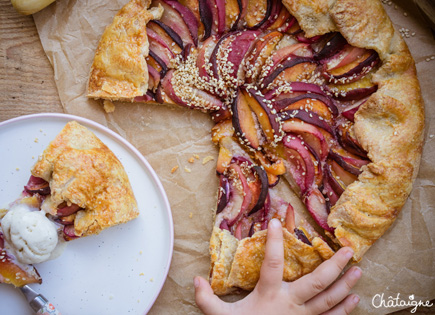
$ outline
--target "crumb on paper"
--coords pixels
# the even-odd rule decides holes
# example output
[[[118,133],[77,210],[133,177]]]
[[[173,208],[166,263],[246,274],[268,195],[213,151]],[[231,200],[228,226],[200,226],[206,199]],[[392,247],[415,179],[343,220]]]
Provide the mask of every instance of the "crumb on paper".
[[[38,143],[39,139],[37,138],[35,138],[34,141],[36,143]]]
[[[171,174],[172,174],[177,171],[177,169],[180,167],[177,165],[175,166],[171,169]]]
[[[189,214],[189,218],[192,218],[193,217],[193,213],[191,211]]]
[[[141,255],[144,253],[141,251],[138,253]]]
[[[198,154],[194,154],[193,156],[195,159],[199,159],[200,158]]]
[[[152,278],[150,278],[149,281],[152,282],[155,280]]]
[[[19,171],[21,169],[17,167],[16,170],[17,171]]]
[[[43,131],[43,129],[38,130],[42,133]]]
[[[111,294],[109,297],[109,300],[113,300],[114,298],[113,294],[112,296]]]
[[[106,113],[111,113],[115,111],[115,105],[109,100],[104,100],[103,103],[104,109]]]
[[[210,156],[206,156],[203,160],[202,163],[203,165],[215,159],[213,158],[215,157]]]
[[[32,159],[35,159],[35,156],[32,156]]]
[[[191,169],[187,167],[184,167],[185,172],[190,173],[191,173]]]
[[[195,160],[193,156],[189,158],[188,161],[190,163],[194,163]]]
[[[144,276],[144,273],[142,272],[138,275],[140,276]]]

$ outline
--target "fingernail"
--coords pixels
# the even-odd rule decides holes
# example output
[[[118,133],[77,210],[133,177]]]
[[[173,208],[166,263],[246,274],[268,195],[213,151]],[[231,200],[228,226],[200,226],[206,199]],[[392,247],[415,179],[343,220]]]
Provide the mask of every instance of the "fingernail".
[[[360,278],[362,274],[362,270],[358,267],[355,267],[354,271],[353,269],[352,275],[356,278]]]
[[[352,249],[350,248],[349,247],[345,253],[345,257],[348,259],[351,259],[352,258],[354,253]]]
[[[194,277],[193,281],[195,289],[196,288],[198,288],[200,284],[200,281],[199,277],[195,276],[197,277]]]
[[[353,300],[352,298],[353,303],[358,304],[360,300],[360,297],[358,295],[354,295]]]
[[[272,226],[270,227],[277,228],[280,226],[281,226],[281,224],[278,219],[272,219],[269,224]]]

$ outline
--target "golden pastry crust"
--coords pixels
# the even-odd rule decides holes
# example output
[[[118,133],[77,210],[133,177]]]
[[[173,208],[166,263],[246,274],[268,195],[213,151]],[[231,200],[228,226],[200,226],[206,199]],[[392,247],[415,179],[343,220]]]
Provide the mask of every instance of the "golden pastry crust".
[[[243,239],[239,241],[226,230],[222,230],[217,227],[214,227],[210,243],[211,265],[211,273],[210,282],[214,292],[219,295],[224,295],[240,289],[248,290],[252,290],[258,281],[264,256],[267,230],[256,232],[252,237]],[[332,256],[334,252],[320,237],[315,237],[312,241],[313,246],[308,245],[301,241],[293,234],[289,232],[284,227],[283,231],[284,243],[284,253],[285,261],[283,279],[285,281],[293,281],[306,274],[311,272],[321,263]]]
[[[115,100],[133,101],[134,97],[144,95],[148,87],[148,75],[147,64],[145,59],[148,54],[148,50],[149,46],[146,31],[146,23],[153,19],[159,18],[164,10],[160,7],[150,11],[147,10],[150,4],[151,0],[132,0],[123,7],[115,17],[111,25],[106,28],[102,36],[94,57],[88,84],[88,97]]]
[[[111,151],[90,130],[73,121],[68,123],[52,142],[48,146],[32,169],[32,175],[42,178],[50,183],[51,194],[41,206],[55,216],[57,210],[57,206],[64,202],[78,205],[81,209],[75,214],[74,227],[76,236],[85,236],[99,233],[104,229],[136,218],[139,214],[137,204],[126,173],[121,163]]]
[[[424,124],[424,109],[413,59],[405,43],[395,30],[380,1],[376,0],[359,1],[349,0],[338,0],[334,2],[324,0],[312,2],[284,0],[283,2],[292,14],[296,16],[308,36],[321,35],[325,29],[340,32],[352,46],[374,49],[379,54],[382,64],[373,77],[373,81],[378,85],[378,89],[356,113],[354,129],[356,137],[372,162],[363,168],[359,180],[348,186],[332,210],[328,218],[328,224],[335,228],[336,241],[343,246],[351,246],[355,252],[354,259],[359,261],[368,249],[389,227],[394,221],[411,191],[413,181],[417,175],[422,148]],[[313,11],[329,6],[329,10],[322,19],[313,20],[308,14],[309,10],[294,12],[303,5],[311,7]],[[336,25],[333,29],[329,28],[332,22]],[[325,25],[320,21],[328,21]]]

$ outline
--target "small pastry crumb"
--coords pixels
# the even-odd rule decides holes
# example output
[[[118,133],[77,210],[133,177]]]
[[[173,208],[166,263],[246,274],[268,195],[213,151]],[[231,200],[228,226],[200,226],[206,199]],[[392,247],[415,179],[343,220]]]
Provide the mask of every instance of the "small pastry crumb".
[[[191,169],[187,168],[189,167],[184,167],[185,172],[190,173],[191,173]]]
[[[21,170],[17,167],[16,170],[17,171]]]
[[[152,278],[150,278],[149,281],[152,282],[155,280]]]
[[[191,211],[189,214],[189,218],[192,218],[193,217],[193,213]]]
[[[36,143],[38,143],[39,139],[37,138],[35,138],[34,141]]]
[[[115,111],[115,105],[109,100],[104,100],[103,103],[104,109],[106,112],[107,113],[111,113]]]
[[[176,170],[180,167],[178,165],[174,166],[171,170],[171,173],[174,173],[176,171],[178,171]]]
[[[138,275],[140,276],[144,276],[144,273],[143,272]]]
[[[215,157],[209,156],[208,156],[204,158],[202,162],[203,165],[215,159],[213,158]]]
[[[199,155],[195,154],[192,156],[196,159],[199,159],[200,158]]]
[[[195,160],[193,156],[189,158],[188,161],[189,163],[193,163]]]

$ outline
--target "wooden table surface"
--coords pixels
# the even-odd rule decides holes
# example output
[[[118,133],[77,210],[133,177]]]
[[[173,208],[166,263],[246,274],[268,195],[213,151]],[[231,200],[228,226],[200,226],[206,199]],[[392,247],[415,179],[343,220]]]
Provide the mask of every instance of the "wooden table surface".
[[[16,12],[12,6],[10,0],[0,0],[0,121],[2,121],[23,115],[45,112],[63,112],[54,80],[53,71],[52,67],[43,50],[32,16],[24,16]]]

